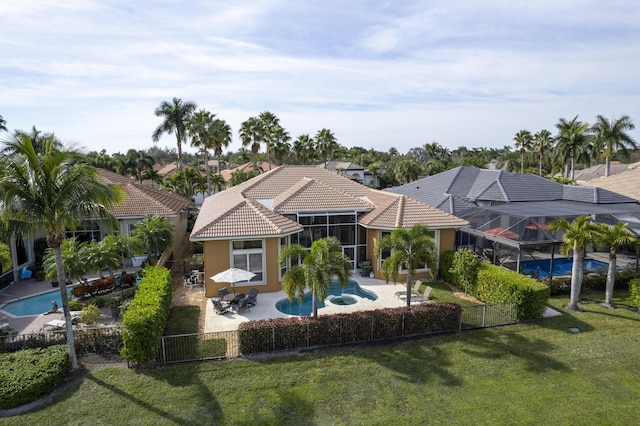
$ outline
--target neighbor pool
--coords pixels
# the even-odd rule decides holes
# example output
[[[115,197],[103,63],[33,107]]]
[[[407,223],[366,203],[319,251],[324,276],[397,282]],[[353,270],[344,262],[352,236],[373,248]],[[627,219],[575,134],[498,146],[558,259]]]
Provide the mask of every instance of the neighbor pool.
[[[538,260],[529,260],[520,262],[521,269],[525,275],[530,275],[535,277],[544,278],[548,277],[550,274],[551,263],[550,259],[542,259]],[[570,275],[572,270],[573,260],[572,258],[558,258],[553,260],[553,276]],[[608,268],[608,263],[588,258],[584,260],[584,268],[585,272],[595,272],[595,271]]]
[[[312,311],[312,295],[309,291],[305,296],[303,304],[297,299],[291,301],[287,298],[279,300],[276,304],[276,308],[281,312],[292,315],[307,316],[311,315]],[[350,280],[346,287],[343,290],[338,283],[334,281],[329,288],[329,295],[337,296],[338,297],[344,294],[349,294],[354,295],[371,300],[376,300],[377,296],[375,293],[362,289],[357,282]],[[325,306],[324,302],[318,302],[318,308],[321,308]],[[346,305],[351,303],[342,303]],[[350,298],[355,301],[357,299]]]

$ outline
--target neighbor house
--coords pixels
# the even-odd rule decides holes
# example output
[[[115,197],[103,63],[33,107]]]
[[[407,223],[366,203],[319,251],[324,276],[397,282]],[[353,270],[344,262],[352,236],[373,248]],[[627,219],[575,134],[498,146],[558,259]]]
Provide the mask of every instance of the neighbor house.
[[[557,218],[563,218],[570,221],[581,215],[590,215],[595,221],[612,225],[620,221],[629,223],[629,228],[635,235],[640,235],[640,206],[635,199],[606,189],[582,186],[564,185],[536,175],[511,173],[501,170],[489,170],[468,166],[459,167],[388,190],[393,193],[403,194],[456,215],[468,221],[469,225],[460,228],[457,234],[456,247],[467,247],[495,262],[519,270],[521,260],[548,258],[552,259],[558,254],[563,235],[558,232],[551,232],[548,226],[549,222]]]
[[[317,166],[317,167],[336,172],[367,186],[378,187],[379,185],[379,181],[378,177],[371,173],[369,170],[362,166],[352,162],[329,160]]]
[[[375,277],[382,278],[381,263],[389,253],[377,254],[374,249],[379,239],[395,229],[410,227],[420,222],[428,227],[441,252],[453,249],[455,229],[468,224],[465,220],[406,196],[372,189],[336,173],[313,166],[280,166],[243,183],[208,197],[201,208],[190,237],[191,241],[203,243],[204,265],[208,296],[217,295],[217,289],[228,283],[215,283],[208,278],[231,267],[249,270],[257,275],[250,281],[235,285],[257,287],[262,292],[281,291],[281,278],[287,267],[279,265],[278,256],[282,247],[296,243],[308,248],[314,241],[330,236],[336,237],[342,243],[342,251],[351,261],[353,271],[371,271]],[[425,266],[417,271],[416,277],[428,277],[431,272]],[[407,279],[401,273],[399,280]]]

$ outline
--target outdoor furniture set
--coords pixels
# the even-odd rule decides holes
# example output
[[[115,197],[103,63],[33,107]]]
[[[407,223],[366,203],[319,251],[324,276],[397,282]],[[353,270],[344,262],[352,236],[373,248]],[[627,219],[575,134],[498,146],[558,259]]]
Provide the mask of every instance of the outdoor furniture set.
[[[252,288],[247,296],[243,293],[230,293],[226,287],[224,287],[219,290],[219,298],[211,298],[216,314],[221,315],[230,312],[234,312],[238,314],[257,304],[258,289]]]

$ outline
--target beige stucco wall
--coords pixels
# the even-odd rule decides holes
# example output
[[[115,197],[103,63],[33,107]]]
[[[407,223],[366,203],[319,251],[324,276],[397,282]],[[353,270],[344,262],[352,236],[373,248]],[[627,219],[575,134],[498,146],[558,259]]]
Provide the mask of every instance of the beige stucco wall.
[[[230,240],[221,240],[219,241],[205,241],[203,247],[205,275],[205,291],[206,297],[218,297],[218,288],[225,287],[229,287],[228,283],[215,283],[209,278],[212,276],[231,267],[230,257],[231,255]],[[262,293],[273,292],[281,290],[281,285],[279,279],[278,253],[279,238],[266,238],[264,240],[265,284],[251,284],[245,287],[251,288],[255,287]],[[241,291],[246,293],[249,291],[239,290],[243,287],[237,287],[235,291]]]

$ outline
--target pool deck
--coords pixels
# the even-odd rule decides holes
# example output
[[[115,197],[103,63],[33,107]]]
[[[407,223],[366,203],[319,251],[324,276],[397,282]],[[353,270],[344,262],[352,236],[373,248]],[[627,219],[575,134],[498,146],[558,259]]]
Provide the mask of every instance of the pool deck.
[[[283,291],[267,293],[259,293],[257,299],[258,303],[249,310],[240,313],[230,312],[220,315],[214,312],[213,304],[208,301],[206,305],[206,316],[204,332],[213,332],[237,330],[239,325],[244,322],[263,319],[296,317],[297,316],[283,313],[276,309],[276,302],[287,297]],[[329,302],[325,302],[325,307],[318,309],[318,316],[340,313],[406,306],[406,301],[394,296],[397,291],[405,291],[406,287],[400,284],[387,283],[383,280],[361,277],[353,275],[351,279],[355,281],[364,289],[375,293],[378,297],[375,301],[348,294],[359,302],[351,305],[333,305]],[[418,304],[421,302],[412,302]]]

